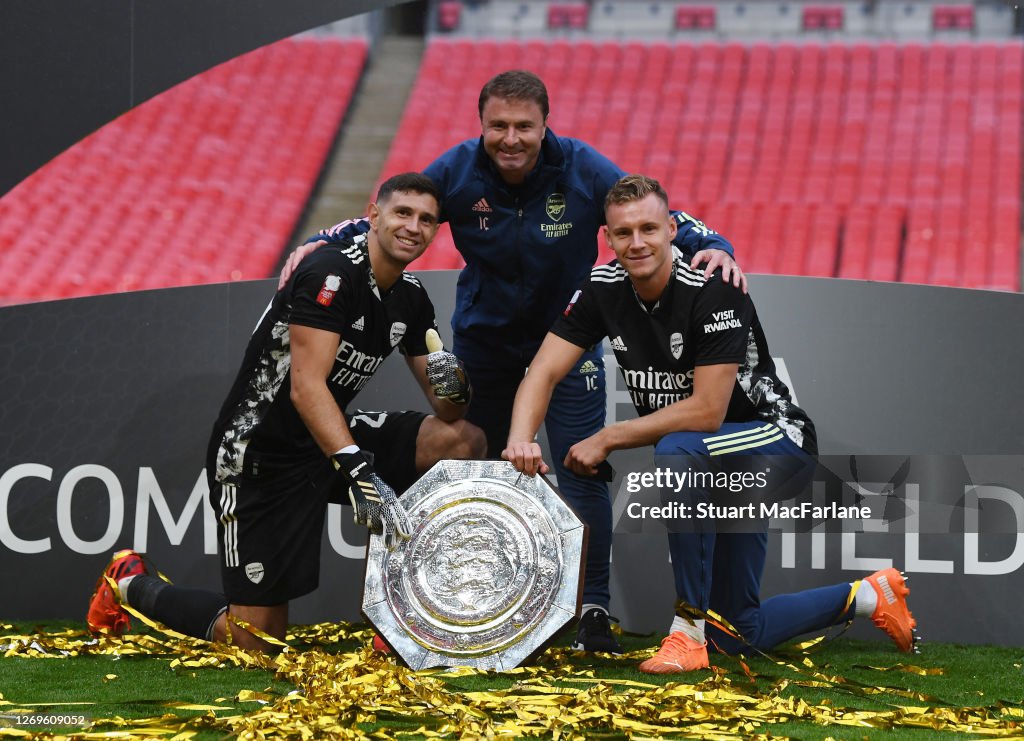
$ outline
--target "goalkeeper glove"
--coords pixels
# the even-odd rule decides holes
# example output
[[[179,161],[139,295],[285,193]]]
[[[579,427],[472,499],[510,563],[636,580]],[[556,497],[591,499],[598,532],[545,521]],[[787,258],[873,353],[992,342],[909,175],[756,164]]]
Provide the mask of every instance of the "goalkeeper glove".
[[[406,512],[399,502],[393,489],[376,474],[363,452],[357,448],[350,452],[338,452],[331,456],[331,462],[344,479],[354,514],[353,518],[356,523],[367,527],[372,534],[383,535],[386,547],[393,550],[400,541],[410,539],[411,527]]]
[[[426,342],[429,353],[427,357],[426,374],[436,396],[458,405],[468,404],[473,394],[470,383],[462,362],[453,354],[445,350],[436,329],[429,329],[426,333]]]

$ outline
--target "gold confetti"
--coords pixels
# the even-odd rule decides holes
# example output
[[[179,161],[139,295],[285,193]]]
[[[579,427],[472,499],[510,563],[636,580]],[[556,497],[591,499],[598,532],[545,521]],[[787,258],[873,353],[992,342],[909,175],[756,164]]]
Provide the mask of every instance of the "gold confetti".
[[[893,671],[897,671],[921,675],[922,676],[941,675],[945,675],[945,669],[940,667],[930,668],[921,667],[913,665],[906,665],[898,663],[887,667],[882,667],[866,665],[855,665],[855,668],[866,669],[883,672]]]
[[[89,655],[162,657],[174,671],[237,666],[267,671],[295,688],[288,692],[246,689],[210,704],[152,701],[155,706],[203,713],[189,718],[169,712],[147,718],[100,717],[93,711],[91,727],[74,732],[74,739],[104,739],[136,737],[187,739],[202,731],[247,738],[279,737],[352,739],[385,738],[513,739],[530,735],[577,741],[601,735],[713,739],[770,738],[774,725],[795,720],[848,729],[835,735],[849,738],[860,729],[918,728],[996,738],[1020,736],[1024,711],[999,703],[986,707],[947,707],[932,697],[887,687],[873,687],[824,672],[805,656],[798,665],[777,661],[786,678],[757,677],[759,686],[741,659],[734,671],[719,665],[710,673],[683,676],[665,685],[642,681],[598,678],[585,659],[564,648],[548,649],[533,664],[502,673],[463,668],[414,672],[365,647],[336,654],[323,650],[349,640],[367,646],[373,634],[364,626],[324,624],[293,629],[286,638],[291,647],[275,656],[248,653],[235,646],[222,646],[168,634],[93,637],[82,631],[0,636],[5,655],[25,659],[64,659]],[[822,688],[883,701],[885,709],[848,709],[825,700],[811,701],[784,695],[790,686]],[[602,666],[631,667],[654,651],[650,649],[603,660]],[[860,667],[875,670],[940,676],[944,670],[899,664],[891,667]],[[462,689],[457,686],[466,677],[492,678],[505,689]],[[0,728],[0,737],[24,737],[30,735],[17,728]],[[15,702],[0,696],[0,707],[9,712]],[[360,724],[382,723],[382,731],[369,731]]]

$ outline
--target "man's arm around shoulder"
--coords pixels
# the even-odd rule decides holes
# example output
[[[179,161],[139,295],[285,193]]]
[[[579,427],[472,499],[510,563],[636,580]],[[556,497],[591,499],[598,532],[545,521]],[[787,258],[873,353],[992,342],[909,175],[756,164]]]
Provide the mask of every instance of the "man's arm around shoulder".
[[[348,242],[361,234],[365,234],[369,229],[369,220],[365,217],[343,221],[327,229],[320,230],[317,234],[309,238],[295,249],[287,258],[279,276],[278,290],[282,289],[303,259],[308,255],[323,245]]]

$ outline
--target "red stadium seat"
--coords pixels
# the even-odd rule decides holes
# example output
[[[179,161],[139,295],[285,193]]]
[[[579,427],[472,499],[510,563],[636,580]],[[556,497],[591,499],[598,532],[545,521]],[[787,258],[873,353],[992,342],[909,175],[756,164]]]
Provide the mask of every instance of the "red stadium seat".
[[[869,260],[866,278],[873,280],[894,281],[899,279],[900,269],[899,263],[901,246],[905,229],[905,214],[902,208],[889,205],[883,205],[877,209],[875,222],[871,227],[869,238]]]
[[[851,279],[868,279],[870,272],[872,233],[877,221],[877,211],[874,207],[864,206],[859,208],[851,209],[843,225],[839,267],[836,277]]]
[[[754,228],[750,254],[741,256],[741,263],[746,271],[756,273],[772,273],[782,250],[787,249],[788,239],[785,233],[784,212],[776,206],[772,205],[746,209],[754,215]]]
[[[838,252],[838,243],[840,228],[840,213],[837,208],[829,206],[822,206],[815,210],[810,232],[809,251],[805,264],[805,274],[810,276],[827,277],[835,277]]]
[[[713,30],[716,26],[716,7],[709,5],[696,6],[692,5],[680,5],[676,7],[674,18],[676,30]]]
[[[568,6],[567,13],[567,26],[571,29],[581,30],[587,28],[589,17],[589,5],[586,3],[573,3]]]
[[[844,8],[840,5],[805,5],[802,10],[802,26],[804,30],[842,30],[844,17]]]
[[[986,219],[982,219],[972,224],[959,245],[958,257],[959,271],[959,285],[969,288],[985,288],[989,287],[988,277],[993,256],[993,246],[991,226]]]
[[[785,241],[776,252],[774,272],[786,275],[805,275],[805,264],[808,247],[813,210],[805,206],[795,206],[785,209],[784,234]]]
[[[932,8],[932,25],[935,30],[973,30],[975,25],[974,6],[969,4],[959,5],[937,5]]]
[[[589,16],[589,4],[582,2],[573,2],[561,3],[555,2],[548,5],[548,28],[553,29],[566,29],[581,30],[587,27]]]
[[[444,0],[438,4],[438,26],[441,31],[450,32],[458,29],[461,22],[462,4],[457,0]]]

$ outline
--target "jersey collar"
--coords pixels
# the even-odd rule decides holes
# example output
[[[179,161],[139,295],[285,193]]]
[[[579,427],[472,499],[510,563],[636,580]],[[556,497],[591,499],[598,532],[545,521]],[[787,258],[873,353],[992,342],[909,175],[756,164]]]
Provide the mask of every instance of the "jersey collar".
[[[368,238],[365,232],[354,237],[352,241],[353,246],[359,250],[366,265],[367,284],[369,288],[379,301],[382,299],[381,293],[373,271],[368,249]]]
[[[634,285],[627,275],[627,280],[632,290],[635,300],[642,310],[647,314],[653,316],[664,310],[663,305],[667,306],[669,302],[671,294],[670,290],[672,286],[674,277],[678,268],[685,263],[685,259],[680,251],[673,246],[673,257],[669,281],[658,300],[649,309],[646,302],[639,296]]]

